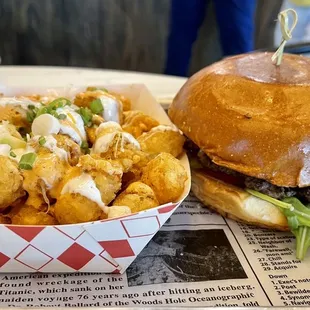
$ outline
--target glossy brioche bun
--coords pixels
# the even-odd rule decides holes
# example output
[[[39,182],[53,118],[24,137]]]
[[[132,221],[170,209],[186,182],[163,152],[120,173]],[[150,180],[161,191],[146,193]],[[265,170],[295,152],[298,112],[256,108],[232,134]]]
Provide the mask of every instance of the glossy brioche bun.
[[[196,197],[200,200],[207,206],[224,216],[232,219],[261,227],[271,228],[279,230],[289,230],[286,218],[283,214],[277,207],[270,203],[252,196],[245,191],[237,187],[216,179],[208,175],[201,170],[192,170],[192,191]]]
[[[272,53],[254,53],[228,58],[205,68],[190,78],[181,89],[175,98],[169,110],[169,116],[184,134],[202,149],[216,164],[229,168],[247,175],[263,179],[278,186],[297,187],[305,187],[310,185],[310,59],[301,56],[285,54],[280,66],[274,65],[271,60]]]

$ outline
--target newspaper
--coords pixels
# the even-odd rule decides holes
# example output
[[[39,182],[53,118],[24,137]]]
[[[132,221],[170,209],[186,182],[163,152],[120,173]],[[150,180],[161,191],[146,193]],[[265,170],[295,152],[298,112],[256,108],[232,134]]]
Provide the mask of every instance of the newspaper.
[[[134,307],[138,306],[151,307],[158,306],[165,307],[169,306],[174,307],[183,306],[187,307],[236,306],[246,307],[255,306],[310,306],[310,252],[303,262],[297,260],[294,253],[295,243],[294,238],[291,234],[255,228],[228,220],[202,206],[194,197],[190,195],[126,271],[123,275],[112,274],[108,275],[102,274],[1,274],[0,279],[0,305],[14,307]]]

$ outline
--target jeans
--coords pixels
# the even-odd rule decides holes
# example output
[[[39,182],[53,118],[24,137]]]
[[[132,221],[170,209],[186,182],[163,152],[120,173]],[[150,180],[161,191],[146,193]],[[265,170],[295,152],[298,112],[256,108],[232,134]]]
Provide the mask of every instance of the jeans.
[[[170,18],[170,34],[168,40],[167,56],[165,73],[172,75],[186,76],[188,72],[191,56],[192,46],[197,37],[198,31],[204,20],[206,7],[209,0],[172,0]],[[221,44],[224,56],[233,55],[252,51],[254,47],[254,15],[256,7],[256,0],[214,0],[215,12],[218,24]]]

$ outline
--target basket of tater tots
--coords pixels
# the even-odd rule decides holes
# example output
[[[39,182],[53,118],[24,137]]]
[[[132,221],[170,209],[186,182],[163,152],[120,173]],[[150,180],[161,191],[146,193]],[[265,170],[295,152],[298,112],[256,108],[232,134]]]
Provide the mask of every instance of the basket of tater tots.
[[[188,160],[182,148],[186,138],[171,122],[165,112],[143,85],[124,85],[120,86],[50,89],[3,89],[0,98],[0,272],[86,272],[123,273],[185,198],[190,189],[190,174]]]

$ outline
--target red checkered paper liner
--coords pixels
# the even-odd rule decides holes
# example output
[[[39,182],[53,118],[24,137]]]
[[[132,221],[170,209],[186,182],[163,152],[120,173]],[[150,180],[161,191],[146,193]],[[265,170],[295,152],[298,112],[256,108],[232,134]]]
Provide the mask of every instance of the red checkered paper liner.
[[[32,226],[0,225],[0,272],[25,272],[29,273],[38,272],[91,272],[114,273],[123,273],[174,211],[179,204],[170,204],[121,218],[95,222],[91,224],[52,226]]]
[[[0,273],[13,273],[56,272],[61,273],[84,272],[117,273],[123,273],[181,203],[189,193],[190,185],[190,173],[188,158],[184,154],[180,160],[188,172],[188,179],[185,190],[178,202],[168,204],[120,218],[80,224],[51,226],[36,226],[0,225]],[[171,124],[168,116],[143,85],[124,85],[120,86],[109,86],[105,88],[117,91],[132,100],[132,110],[140,110],[156,119],[162,124]],[[47,89],[5,89],[0,90],[6,95],[39,93],[46,94]],[[72,88],[56,89],[58,95],[66,96],[68,92],[72,95],[87,88]]]

